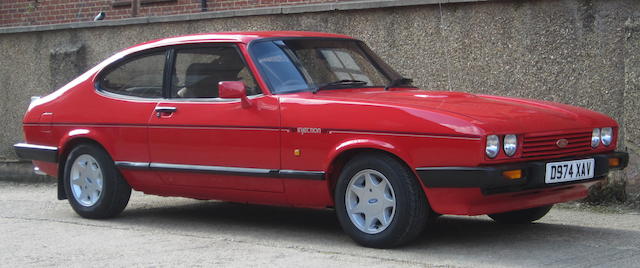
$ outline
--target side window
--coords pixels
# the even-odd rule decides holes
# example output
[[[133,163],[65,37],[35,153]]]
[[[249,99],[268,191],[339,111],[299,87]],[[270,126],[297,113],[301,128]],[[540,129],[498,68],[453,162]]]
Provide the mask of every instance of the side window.
[[[122,95],[149,98],[158,98],[162,97],[163,78],[163,74],[165,62],[165,51],[157,51],[159,52],[141,55],[125,61],[103,75],[99,83],[99,87],[105,91]]]
[[[171,98],[218,98],[218,83],[222,81],[242,81],[246,85],[247,91],[247,95],[253,95],[260,94],[261,92],[254,78],[249,70],[245,65],[241,57],[235,47],[229,46],[217,46],[213,47],[187,48],[176,50],[175,64],[172,74]]]

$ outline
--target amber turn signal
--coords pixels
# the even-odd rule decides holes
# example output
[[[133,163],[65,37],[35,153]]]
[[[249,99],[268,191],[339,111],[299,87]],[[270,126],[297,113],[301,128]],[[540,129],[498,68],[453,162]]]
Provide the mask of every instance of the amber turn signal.
[[[620,159],[618,158],[609,158],[609,166],[612,167],[618,167],[620,164]]]
[[[512,179],[518,179],[522,178],[522,170],[518,169],[517,170],[513,170],[503,171],[502,174],[505,178]]]

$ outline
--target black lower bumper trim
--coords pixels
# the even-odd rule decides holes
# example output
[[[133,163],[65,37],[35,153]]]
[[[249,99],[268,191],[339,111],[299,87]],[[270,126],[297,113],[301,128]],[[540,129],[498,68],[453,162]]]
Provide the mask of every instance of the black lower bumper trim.
[[[58,157],[58,149],[57,147],[38,145],[23,143],[19,143],[14,145],[15,152],[19,158],[27,160],[32,160],[50,162],[57,163]]]
[[[607,154],[602,154],[578,157],[518,163],[476,167],[435,167],[417,168],[416,172],[426,187],[441,188],[481,188],[485,194],[493,194],[559,186],[598,180],[607,176],[609,171],[613,169],[624,169],[628,164],[628,153],[624,152],[615,152]],[[546,163],[554,162],[593,158],[595,162],[594,175],[593,179],[588,179],[563,183],[545,184]],[[524,176],[520,179],[508,179],[503,176],[502,171],[521,169]],[[620,159],[620,166],[609,168],[609,158],[616,158]]]

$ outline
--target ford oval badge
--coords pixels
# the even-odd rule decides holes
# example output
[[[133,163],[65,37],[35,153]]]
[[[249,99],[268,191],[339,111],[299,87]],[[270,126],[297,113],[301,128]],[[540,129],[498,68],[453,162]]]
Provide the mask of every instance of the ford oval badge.
[[[564,139],[560,139],[556,141],[556,145],[560,148],[564,148],[569,144],[568,140],[563,138]]]

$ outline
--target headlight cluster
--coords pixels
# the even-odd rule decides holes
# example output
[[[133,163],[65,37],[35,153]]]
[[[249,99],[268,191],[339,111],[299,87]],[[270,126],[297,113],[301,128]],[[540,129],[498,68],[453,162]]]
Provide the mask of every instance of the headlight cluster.
[[[490,158],[495,158],[498,154],[500,150],[500,137],[496,135],[488,135],[487,138],[485,150],[486,155]],[[508,156],[512,156],[516,154],[517,148],[518,143],[516,135],[512,134],[508,134],[503,137],[503,143],[502,149],[503,147],[504,153]]]
[[[508,135],[505,135],[504,140],[504,144],[503,148],[506,155],[509,156],[513,156],[515,153],[517,149],[517,136],[512,134]]]
[[[496,157],[499,152],[500,144],[499,137],[496,135],[491,135],[487,137],[486,147],[485,151],[487,156],[491,158],[492,158]]]
[[[591,144],[592,148],[595,148],[601,143],[606,146],[608,146],[612,143],[613,137],[613,129],[610,127],[606,127],[601,129],[597,128],[593,129],[592,133]]]

